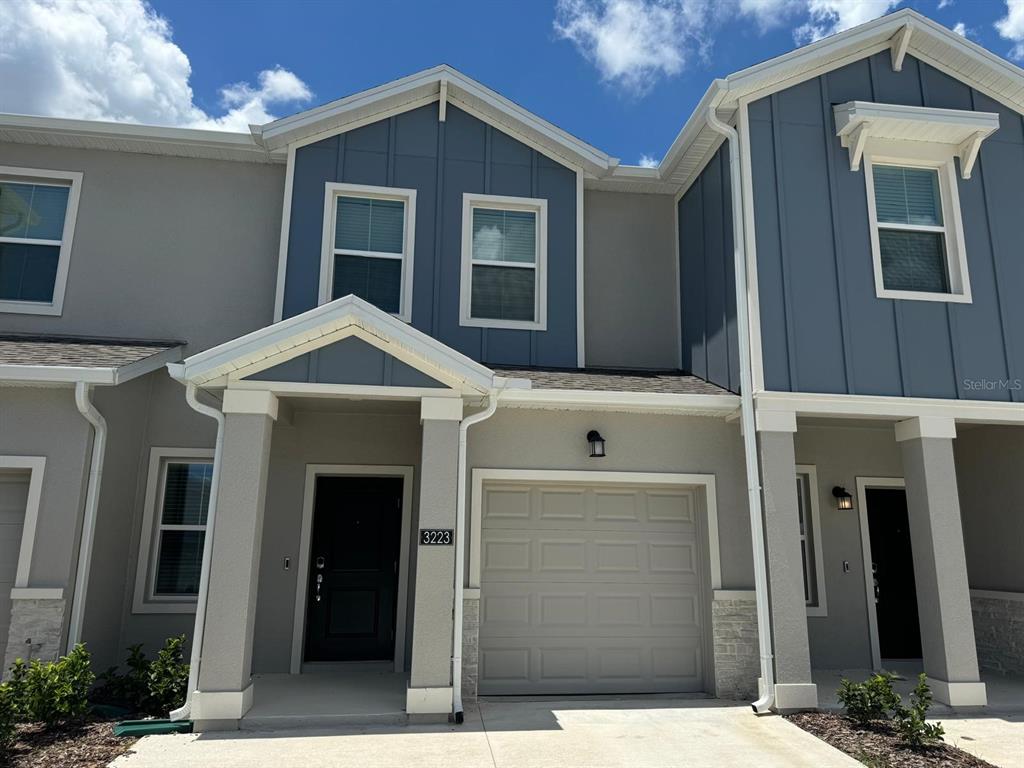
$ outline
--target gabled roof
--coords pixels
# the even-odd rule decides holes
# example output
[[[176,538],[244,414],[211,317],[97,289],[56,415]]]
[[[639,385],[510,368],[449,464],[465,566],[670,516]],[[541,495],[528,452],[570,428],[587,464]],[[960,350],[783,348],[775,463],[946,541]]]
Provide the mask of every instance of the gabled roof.
[[[187,358],[183,363],[168,366],[172,376],[203,386],[220,386],[332,343],[355,336],[453,388],[469,392],[486,393],[497,387],[495,372],[354,295],[349,295],[235,339]],[[518,382],[513,386],[528,386],[528,382]],[[499,385],[509,385],[498,378]]]
[[[291,143],[315,140],[403,111],[416,108],[442,99],[467,111],[558,161],[583,169],[593,175],[603,176],[618,164],[618,160],[541,118],[448,65],[440,65],[394,81],[264,125],[252,127],[253,135],[270,151],[278,150]]]
[[[67,383],[83,382],[99,385],[116,385],[164,367],[167,363],[181,359],[183,342],[175,341],[102,338],[74,336],[56,336],[8,333],[0,335],[0,382]]]

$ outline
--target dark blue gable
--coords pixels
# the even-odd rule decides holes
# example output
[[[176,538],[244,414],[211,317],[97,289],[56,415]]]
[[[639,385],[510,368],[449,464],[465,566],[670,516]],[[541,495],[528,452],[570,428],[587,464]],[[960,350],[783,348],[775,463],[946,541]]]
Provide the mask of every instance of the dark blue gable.
[[[285,319],[317,305],[323,222],[324,183],[337,182],[417,189],[412,325],[478,361],[488,364],[576,367],[576,173],[449,104],[445,122],[438,122],[438,106],[433,103],[296,150],[283,308]],[[547,199],[548,203],[547,299],[547,331],[468,328],[459,326],[459,300],[463,194],[467,192]]]
[[[1024,304],[1017,298],[1024,286],[1024,207],[1024,123],[1021,116],[970,87],[907,55],[901,72],[893,72],[887,50],[752,103],[749,112],[760,314],[765,388],[781,391],[1024,401],[1024,393],[1014,385],[1024,374]],[[850,172],[848,154],[835,135],[833,105],[853,100],[1001,113],[999,130],[985,141],[971,179],[958,181],[972,297],[971,304],[881,299],[875,293],[864,171]]]

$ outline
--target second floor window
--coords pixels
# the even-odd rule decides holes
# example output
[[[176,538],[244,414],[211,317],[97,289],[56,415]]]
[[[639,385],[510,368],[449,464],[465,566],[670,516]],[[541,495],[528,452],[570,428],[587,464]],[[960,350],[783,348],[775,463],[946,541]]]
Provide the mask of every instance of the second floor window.
[[[415,191],[341,184],[328,184],[325,212],[325,244],[321,275],[321,303],[353,294],[407,321],[411,317],[412,265]]]

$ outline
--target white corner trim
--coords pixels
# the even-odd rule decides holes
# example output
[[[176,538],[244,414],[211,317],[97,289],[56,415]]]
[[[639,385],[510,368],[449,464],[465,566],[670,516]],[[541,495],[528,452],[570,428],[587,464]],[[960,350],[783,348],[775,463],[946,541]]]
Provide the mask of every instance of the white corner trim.
[[[282,214],[279,247],[277,277],[275,293],[275,305],[273,318],[275,323],[282,320],[285,289],[287,274],[288,248],[289,244],[296,152],[295,145],[289,145],[287,152],[286,169],[282,208]]]
[[[191,701],[191,720],[237,720],[242,718],[252,706],[253,700],[253,686],[251,682],[243,691],[195,691]]]
[[[933,691],[935,701],[955,707],[962,706],[987,706],[987,691],[985,682],[949,682],[927,676],[926,681]]]
[[[446,78],[442,77],[440,81],[439,90],[439,105],[438,118],[439,122],[446,122],[447,107],[448,99],[448,82]]]
[[[547,288],[548,276],[547,261],[548,239],[548,200],[541,198],[527,198],[467,192],[463,194],[460,283],[459,324],[466,327],[513,329],[542,331],[547,329]],[[512,262],[474,262],[472,256],[472,214],[475,207],[499,210],[530,211],[536,215],[536,240],[535,261],[533,265],[524,265]],[[535,277],[535,315],[532,321],[473,318],[471,310],[473,265],[510,268],[533,269]]]
[[[17,182],[30,183],[34,180],[52,185],[56,182],[69,187],[69,193],[61,237],[59,254],[52,299],[48,302],[12,300],[0,300],[0,313],[33,314],[37,315],[58,316],[62,314],[74,234],[83,178],[83,173],[75,171],[61,171],[0,165],[0,178],[5,178]]]
[[[823,617],[828,616],[825,573],[826,571],[823,553],[823,533],[820,512],[820,494],[816,466],[812,464],[796,464],[796,474],[806,474],[809,479],[808,495],[811,507],[809,511],[811,533],[813,537],[814,561],[814,575],[816,587],[817,605],[807,607],[807,617]]]
[[[140,542],[136,560],[136,571],[132,607],[132,614],[187,614],[196,612],[196,600],[178,596],[168,597],[156,597],[152,595],[157,557],[158,537],[156,531],[159,520],[159,509],[162,505],[166,464],[173,459],[213,462],[214,450],[206,448],[151,447],[147,476]]]
[[[279,400],[274,394],[265,390],[226,389],[223,396],[222,411],[226,414],[245,414],[264,415],[276,421],[279,411]]]
[[[0,472],[7,470],[29,470],[29,486],[14,584],[15,589],[28,587],[40,508],[46,458],[41,456],[21,456],[5,455],[0,457]]]
[[[12,600],[59,600],[64,598],[64,588],[26,587],[15,587],[11,589],[10,596]]]
[[[795,411],[775,410],[766,410],[758,407],[755,414],[756,420],[756,428],[757,432],[784,432],[793,433],[797,432],[797,421]]]
[[[740,145],[740,171],[742,191],[742,210],[748,286],[748,319],[753,389],[755,394],[764,390],[764,370],[761,331],[761,318],[759,306],[759,286],[757,264],[756,233],[752,177],[752,164],[750,142],[749,103],[748,99],[741,99],[738,109],[737,131]]]
[[[706,519],[709,566],[711,577],[710,588],[713,592],[722,588],[722,580],[716,479],[714,474],[579,470],[473,468],[471,474],[471,508],[470,515],[468,588],[480,588],[481,570],[483,487],[488,482],[532,483],[545,482],[596,484],[625,484],[676,487],[697,486],[703,488]]]
[[[411,578],[410,569],[410,542],[412,527],[413,486],[414,470],[413,466],[387,465],[307,464],[303,496],[292,633],[290,663],[290,674],[300,674],[302,667],[307,605],[312,533],[317,478],[323,476],[375,476],[402,478],[402,515],[395,631],[394,670],[400,673],[405,669],[405,656],[408,592]]]
[[[463,402],[461,398],[445,397],[428,397],[422,397],[420,417],[421,421],[434,420],[461,421],[463,417]]]
[[[585,258],[584,254],[585,236],[585,226],[584,211],[585,207],[584,176],[582,170],[577,170],[576,175],[576,289],[576,324],[577,364],[578,368],[584,368],[586,363],[585,346],[586,337],[585,330]]]
[[[895,423],[895,441],[902,442],[915,439],[929,438],[956,439],[956,424],[954,418],[926,417],[918,417]]]
[[[407,694],[406,712],[411,715],[420,714],[446,714],[451,712],[453,699],[453,687],[438,687],[420,688],[408,687]]]

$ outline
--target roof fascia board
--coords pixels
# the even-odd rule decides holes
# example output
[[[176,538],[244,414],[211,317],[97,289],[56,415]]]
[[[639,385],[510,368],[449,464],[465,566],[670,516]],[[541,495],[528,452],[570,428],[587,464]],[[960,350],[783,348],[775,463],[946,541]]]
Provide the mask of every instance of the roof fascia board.
[[[175,346],[151,355],[138,361],[121,366],[60,366],[5,364],[0,366],[0,381],[19,382],[64,383],[70,384],[81,382],[102,386],[115,386],[164,367],[181,359],[182,346]]]
[[[653,392],[626,392],[583,390],[534,389],[503,390],[499,402],[499,407],[535,408],[557,410],[587,410],[699,415],[723,418],[739,408],[739,397],[731,394],[713,395]]]
[[[116,385],[126,382],[159,369],[163,369],[168,363],[176,363],[182,359],[183,346],[174,346],[127,365],[114,368],[114,379],[112,383]]]

